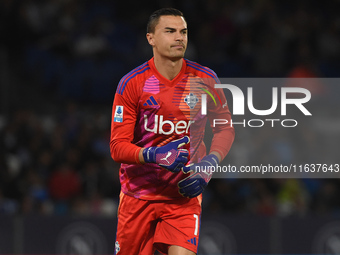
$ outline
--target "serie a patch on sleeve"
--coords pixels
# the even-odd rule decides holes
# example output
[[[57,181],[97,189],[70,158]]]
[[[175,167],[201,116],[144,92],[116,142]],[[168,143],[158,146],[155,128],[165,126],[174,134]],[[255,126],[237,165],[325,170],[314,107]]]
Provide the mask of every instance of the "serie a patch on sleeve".
[[[117,105],[115,111],[114,118],[114,122],[123,122],[123,106]]]

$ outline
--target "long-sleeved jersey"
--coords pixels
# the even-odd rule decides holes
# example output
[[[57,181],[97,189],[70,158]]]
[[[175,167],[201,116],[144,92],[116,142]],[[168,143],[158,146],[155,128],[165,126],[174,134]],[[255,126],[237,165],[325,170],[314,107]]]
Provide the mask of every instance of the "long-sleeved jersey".
[[[214,84],[220,83],[214,71],[184,58],[181,72],[171,81],[165,78],[156,70],[153,58],[123,76],[118,85],[113,104],[112,115],[110,149],[112,158],[116,161],[122,163],[120,169],[120,179],[122,192],[133,197],[148,200],[169,200],[183,197],[178,192],[177,182],[188,176],[182,172],[173,173],[155,164],[140,164],[138,156],[141,147],[161,146],[169,142],[180,138],[186,135],[190,137],[190,143],[182,147],[190,151],[190,162],[199,162],[206,154],[206,147],[203,140],[207,118],[209,118],[214,136],[211,145],[210,152],[216,151],[224,158],[228,152],[234,140],[234,130],[230,123],[231,115],[222,89],[214,89]],[[213,119],[225,119],[228,124],[212,126]],[[206,113],[202,111],[202,107],[207,109]]]

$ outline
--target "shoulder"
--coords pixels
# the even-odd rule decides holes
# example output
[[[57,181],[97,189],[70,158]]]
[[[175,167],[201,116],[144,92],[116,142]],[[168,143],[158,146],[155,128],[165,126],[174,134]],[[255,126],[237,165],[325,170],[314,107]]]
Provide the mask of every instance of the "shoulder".
[[[143,79],[150,68],[150,67],[147,61],[141,65],[135,68],[122,77],[118,85],[116,92],[117,93],[121,95],[122,95],[128,83],[132,82],[131,81]]]
[[[203,77],[206,78],[212,78],[218,81],[218,78],[216,73],[211,69],[205,66],[203,66],[199,64],[196,62],[186,59],[185,59],[187,67],[191,69],[191,71],[198,75]]]

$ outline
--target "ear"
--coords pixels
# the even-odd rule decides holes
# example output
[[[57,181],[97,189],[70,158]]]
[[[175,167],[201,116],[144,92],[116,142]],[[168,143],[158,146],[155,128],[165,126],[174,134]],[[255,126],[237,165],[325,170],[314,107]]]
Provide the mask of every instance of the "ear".
[[[154,34],[152,33],[147,33],[146,36],[147,39],[149,44],[152,46],[154,46]]]

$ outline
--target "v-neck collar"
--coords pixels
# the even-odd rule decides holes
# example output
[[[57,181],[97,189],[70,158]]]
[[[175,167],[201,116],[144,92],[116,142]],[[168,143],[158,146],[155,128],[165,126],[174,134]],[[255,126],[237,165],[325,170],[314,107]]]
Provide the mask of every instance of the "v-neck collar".
[[[186,68],[186,62],[183,57],[182,61],[183,61],[182,67],[180,71],[176,76],[174,79],[170,80],[161,75],[156,68],[154,62],[154,57],[152,57],[148,62],[148,63],[152,70],[154,74],[158,80],[166,85],[172,86],[178,83],[183,76],[185,72]]]

